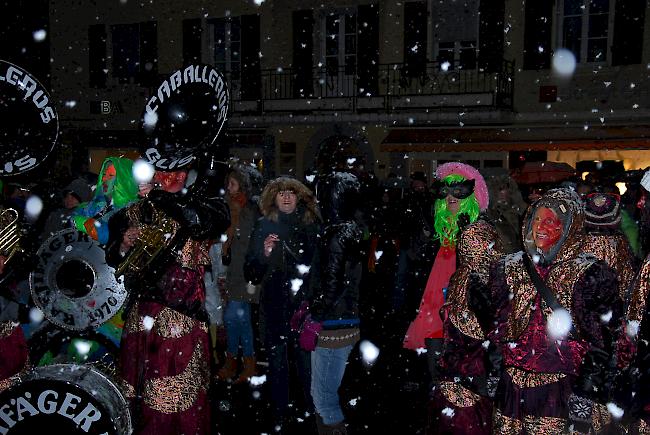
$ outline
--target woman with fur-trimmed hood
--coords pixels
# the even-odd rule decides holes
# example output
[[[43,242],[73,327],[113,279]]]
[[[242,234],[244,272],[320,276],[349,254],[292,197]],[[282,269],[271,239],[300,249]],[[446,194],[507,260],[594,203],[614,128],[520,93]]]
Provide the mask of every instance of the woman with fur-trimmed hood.
[[[300,301],[296,295],[301,288],[308,289],[308,272],[317,242],[320,218],[315,197],[311,191],[298,180],[288,177],[280,177],[269,182],[261,193],[260,206],[263,217],[257,221],[252,234],[244,266],[245,279],[255,285],[261,284],[260,304],[264,327],[262,333],[269,360],[269,374],[275,426],[280,425],[286,420],[289,402],[289,361],[297,362],[308,410],[312,410],[309,388],[309,371],[310,355],[298,348],[290,329],[290,319]]]

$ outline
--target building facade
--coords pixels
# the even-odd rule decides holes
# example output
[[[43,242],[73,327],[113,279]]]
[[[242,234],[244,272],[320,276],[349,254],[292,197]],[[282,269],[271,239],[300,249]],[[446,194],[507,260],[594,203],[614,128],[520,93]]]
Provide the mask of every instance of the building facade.
[[[648,0],[528,0],[400,1],[224,0],[219,2],[158,0],[147,2],[86,2],[79,0],[50,0],[51,94],[61,102],[60,118],[65,137],[99,153],[108,148],[135,149],[138,123],[147,99],[167,75],[186,64],[201,62],[214,65],[225,72],[231,92],[231,111],[221,143],[233,155],[258,162],[268,175],[291,173],[299,176],[326,166],[343,165],[361,166],[382,178],[391,173],[403,176],[420,169],[430,176],[441,161],[464,160],[483,168],[513,167],[522,158],[536,157],[571,163],[600,159],[623,160],[627,169],[650,166],[650,40]],[[563,77],[553,66],[553,54],[566,47],[576,63],[572,74]]]

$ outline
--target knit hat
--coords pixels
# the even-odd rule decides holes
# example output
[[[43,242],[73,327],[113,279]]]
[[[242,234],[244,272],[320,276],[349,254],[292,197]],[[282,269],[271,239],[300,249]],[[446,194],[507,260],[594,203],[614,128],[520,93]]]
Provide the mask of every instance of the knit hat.
[[[69,193],[76,197],[81,203],[89,201],[92,197],[92,191],[90,187],[87,182],[80,178],[77,178],[68,184],[63,190],[64,196]]]
[[[587,195],[585,202],[585,224],[590,227],[601,229],[602,228],[618,228],[621,219],[620,210],[620,197],[615,194],[598,192]]]

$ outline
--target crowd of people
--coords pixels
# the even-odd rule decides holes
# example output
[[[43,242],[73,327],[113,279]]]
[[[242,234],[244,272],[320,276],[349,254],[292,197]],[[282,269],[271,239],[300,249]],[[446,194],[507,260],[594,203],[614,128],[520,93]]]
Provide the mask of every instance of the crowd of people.
[[[536,189],[521,189],[507,173],[485,176],[468,164],[454,162],[438,165],[433,182],[422,173],[411,174],[409,188],[403,189],[393,176],[381,182],[357,169],[333,169],[308,180],[285,175],[261,183],[251,165],[233,160],[225,172],[198,167],[197,175],[188,177],[188,169],[158,171],[146,182],[134,178],[134,162],[124,157],[108,157],[96,176],[78,168],[49,196],[41,187],[5,186],[4,207],[17,209],[30,233],[23,249],[28,252],[61,229],[76,228],[104,246],[107,264],[118,271],[150,225],[164,227],[169,242],[163,255],[137,274],[126,272],[124,281],[130,295],[119,314],[111,320],[114,360],[115,373],[130,404],[135,433],[208,433],[220,424],[211,415],[211,402],[225,386],[247,385],[264,373],[270,406],[268,432],[287,432],[297,407],[302,415],[313,415],[314,434],[344,434],[351,431],[338,394],[360,340],[396,339],[404,352],[425,356],[429,375],[421,379],[429,396],[423,433],[645,433],[650,430],[650,397],[642,387],[650,374],[647,358],[650,329],[645,320],[650,261],[650,201],[650,174],[629,187],[625,196],[606,180],[570,180]],[[47,359],[29,347],[39,328],[29,316],[28,259],[19,267],[0,253],[0,273],[15,270],[2,284],[0,390],[11,387],[17,375],[32,366],[71,358],[59,349],[50,349]],[[34,194],[46,198],[44,210],[34,215],[27,202]],[[91,363],[93,358],[76,355],[75,362]]]

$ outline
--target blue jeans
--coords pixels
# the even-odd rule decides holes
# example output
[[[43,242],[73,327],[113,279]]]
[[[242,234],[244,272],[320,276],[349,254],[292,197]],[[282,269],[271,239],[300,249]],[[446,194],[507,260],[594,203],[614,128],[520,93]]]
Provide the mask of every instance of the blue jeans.
[[[241,301],[228,301],[224,314],[224,320],[226,328],[227,340],[227,351],[232,354],[237,355],[240,342],[242,349],[242,353],[244,357],[250,357],[254,355],[253,338],[253,333],[251,317],[251,310],[250,303]]]
[[[326,425],[334,425],[344,420],[344,416],[340,404],[338,390],[341,384],[349,355],[354,345],[349,345],[339,348],[330,348],[318,347],[312,352],[311,359],[312,376],[311,381],[311,393],[315,408],[318,413]]]

